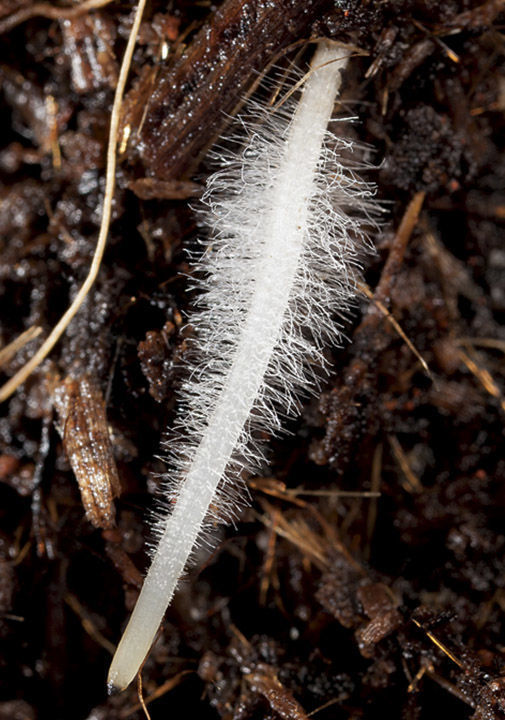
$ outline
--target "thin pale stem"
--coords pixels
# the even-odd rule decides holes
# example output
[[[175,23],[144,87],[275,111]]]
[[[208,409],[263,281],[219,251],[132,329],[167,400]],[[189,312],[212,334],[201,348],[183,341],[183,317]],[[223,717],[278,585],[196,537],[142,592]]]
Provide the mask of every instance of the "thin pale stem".
[[[109,674],[109,688],[123,689],[133,680],[149,650],[177,584],[200,534],[207,513],[237,446],[241,440],[249,417],[265,381],[265,375],[280,337],[307,236],[307,216],[325,133],[340,83],[340,72],[346,64],[340,47],[321,42],[312,62],[313,71],[306,84],[289,130],[283,158],[274,187],[269,190],[271,197],[270,210],[260,222],[258,232],[259,241],[265,250],[256,267],[254,293],[242,327],[232,363],[200,444],[196,450],[173,511],[168,520],[137,603],[114,657]]]

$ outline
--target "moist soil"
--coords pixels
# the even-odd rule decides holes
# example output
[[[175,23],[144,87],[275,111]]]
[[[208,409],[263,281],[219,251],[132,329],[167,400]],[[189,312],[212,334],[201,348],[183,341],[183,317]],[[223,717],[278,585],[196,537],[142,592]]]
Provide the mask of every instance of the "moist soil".
[[[505,295],[505,86],[502,0],[387,0],[380,2],[305,0],[228,0],[217,7],[206,2],[152,0],[146,9],[129,76],[120,125],[117,178],[108,243],[98,278],[80,311],[55,349],[0,409],[0,720],[117,720],[149,717],[242,720],[498,719],[505,716],[505,472],[504,449]],[[260,477],[245,477],[252,500],[233,528],[216,529],[214,551],[201,552],[181,585],[142,672],[142,683],[109,698],[105,682],[111,655],[135,601],[147,563],[148,520],[165,466],[159,446],[173,422],[191,334],[185,319],[194,299],[186,250],[198,248],[198,201],[210,166],[205,154],[274,62],[276,82],[294,65],[304,71],[311,54],[307,38],[334,38],[354,47],[343,89],[343,114],[357,118],[345,131],[363,144],[384,210],[365,268],[360,303],[346,327],[346,346],[326,349],[332,372],[281,438],[267,438],[267,463]],[[131,0],[96,3],[94,8],[16,0],[0,0],[0,101],[3,132],[0,144],[0,309],[1,371],[5,381],[27,362],[74,297],[89,269],[101,219],[107,139],[114,89],[134,10]],[[17,350],[8,345],[26,331]]]

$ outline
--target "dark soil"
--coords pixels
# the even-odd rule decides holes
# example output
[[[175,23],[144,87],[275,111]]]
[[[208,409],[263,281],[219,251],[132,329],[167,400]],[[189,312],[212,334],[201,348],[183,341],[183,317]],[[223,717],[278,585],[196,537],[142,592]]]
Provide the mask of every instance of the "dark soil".
[[[213,556],[204,556],[181,587],[143,671],[143,691],[151,717],[244,720],[452,719],[492,720],[505,716],[505,462],[503,458],[505,405],[505,100],[504,1],[362,0],[228,0],[217,10],[205,2],[152,0],[146,11],[123,108],[120,155],[111,231],[99,278],[83,308],[49,358],[0,410],[0,720],[115,720],[144,717],[136,687],[107,698],[106,677],[111,654],[133,605],[146,567],[145,522],[163,464],[157,457],[161,437],[172,421],[186,350],[184,316],[190,305],[185,251],[198,234],[193,206],[205,174],[203,157],[268,63],[308,62],[303,39],[325,36],[351,43],[364,52],[353,60],[344,82],[347,104],[359,118],[351,132],[373,147],[378,170],[371,174],[388,211],[367,269],[362,307],[347,330],[349,345],[333,353],[334,374],[319,398],[307,403],[288,437],[271,441],[270,466],[263,477],[249,479],[253,502],[236,528],[223,529]],[[0,357],[5,380],[30,358],[67,306],[88,272],[100,220],[110,108],[133,11],[131,0],[113,1],[85,14],[30,0],[0,0],[0,99],[3,122],[0,156],[0,289],[2,346],[35,325],[42,331],[11,358]]]

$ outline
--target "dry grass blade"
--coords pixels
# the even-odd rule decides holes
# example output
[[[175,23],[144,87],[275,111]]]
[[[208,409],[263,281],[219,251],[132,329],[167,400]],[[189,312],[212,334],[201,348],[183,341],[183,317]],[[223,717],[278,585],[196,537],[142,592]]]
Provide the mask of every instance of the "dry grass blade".
[[[424,629],[422,624],[414,618],[412,620],[416,626],[423,630],[431,641],[453,662],[459,667],[462,668],[464,667],[463,663],[451,652],[447,646],[434,635],[431,631]]]
[[[300,507],[307,507],[307,503],[299,499],[300,496],[313,497],[344,498],[352,498],[375,499],[380,497],[380,492],[374,491],[349,491],[336,489],[334,490],[326,490],[320,489],[310,490],[303,487],[291,488],[287,488],[284,482],[271,478],[256,478],[248,482],[249,487],[265,494],[291,503]]]
[[[294,545],[312,562],[322,570],[328,565],[328,549],[326,539],[319,534],[315,532],[303,518],[297,517],[290,521],[264,500],[263,504],[268,514],[261,516],[262,522],[274,532]]]
[[[380,496],[379,488],[381,483],[382,467],[383,445],[379,443],[375,449],[372,462],[371,483],[371,493]],[[373,498],[368,507],[368,511],[366,529],[366,539],[365,556],[370,559],[372,538],[374,533],[377,517],[377,500]]]
[[[358,289],[365,294],[367,298],[371,300],[385,317],[415,356],[430,379],[434,379],[427,363],[421,354],[403,330],[398,322],[384,304],[384,303],[374,297],[374,294],[366,284],[362,283],[358,283]]]
[[[115,647],[108,639],[103,636],[89,616],[87,612],[75,595],[68,593],[64,599],[67,604],[81,620],[81,623],[86,633],[110,654],[113,654]]]
[[[462,362],[467,368],[478,380],[487,393],[498,400],[499,400],[501,408],[505,411],[505,400],[497,384],[489,371],[479,366],[475,360],[466,352],[459,350],[459,356]]]
[[[32,326],[22,333],[10,343],[0,350],[0,368],[4,367],[17,353],[21,349],[29,342],[39,336],[42,331],[41,326]]]
[[[406,454],[398,440],[395,436],[390,436],[389,440],[394,456],[398,463],[404,475],[406,482],[402,484],[408,492],[417,493],[422,491],[423,487],[419,479],[413,471],[411,467]]]
[[[455,342],[459,345],[495,349],[505,353],[505,341],[495,338],[461,337]]]
[[[425,674],[428,670],[433,670],[433,666],[430,662],[430,664],[422,664],[413,679],[411,680],[407,689],[407,692],[410,693],[414,692],[417,688],[420,682]]]
[[[147,713],[147,705],[167,693],[180,684],[184,676],[194,673],[192,670],[185,670],[170,678],[145,698],[142,698],[143,704],[140,702],[128,708],[120,714],[121,720],[125,720],[141,709],[144,709],[144,712]]]
[[[280,511],[274,511],[273,523],[270,529],[268,544],[261,573],[260,590],[260,604],[265,606],[269,588],[273,575],[277,536],[275,531],[278,519],[280,515]]]
[[[121,105],[137,37],[145,6],[147,0],[139,0],[121,66],[112,109],[107,154],[106,181],[101,224],[96,247],[88,275],[72,303],[53,329],[45,341],[29,362],[8,381],[0,390],[0,402],[5,401],[29,376],[32,372],[47,356],[61,337],[80,308],[95,281],[99,271],[105,248],[109,230],[113,197],[115,188],[116,152]]]
[[[320,712],[338,703],[339,703],[339,698],[333,698],[327,702],[307,714],[308,719],[309,718],[313,717]]]
[[[306,490],[303,488],[293,488],[286,491],[288,495],[298,496],[301,495],[305,496],[324,497],[356,498],[371,499],[380,497],[380,492],[370,491],[355,491],[333,490]]]

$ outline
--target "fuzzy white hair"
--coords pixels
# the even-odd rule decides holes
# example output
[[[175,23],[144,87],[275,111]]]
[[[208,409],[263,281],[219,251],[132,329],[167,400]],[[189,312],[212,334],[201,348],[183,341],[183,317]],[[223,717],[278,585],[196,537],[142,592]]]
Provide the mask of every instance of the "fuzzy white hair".
[[[169,444],[172,472],[164,485],[167,508],[156,521],[155,534],[158,540],[141,594],[115,655],[109,673],[109,687],[123,689],[131,682],[148,652],[180,578],[195,548],[208,538],[209,523],[233,520],[247,496],[239,481],[244,469],[254,471],[263,459],[261,447],[254,439],[256,429],[273,434],[281,430],[284,418],[297,413],[299,394],[316,389],[321,369],[325,367],[324,347],[342,342],[341,322],[355,299],[360,255],[368,242],[366,231],[377,211],[373,188],[359,177],[360,161],[351,159],[355,145],[327,131],[349,51],[337,43],[321,42],[313,58],[311,71],[298,102],[286,102],[277,113],[256,104],[242,124],[248,138],[241,152],[226,151],[221,158],[221,168],[209,178],[204,200],[209,239],[197,266],[201,279],[197,311],[189,318],[196,335],[191,348],[192,369],[181,391],[177,428],[178,442]]]

